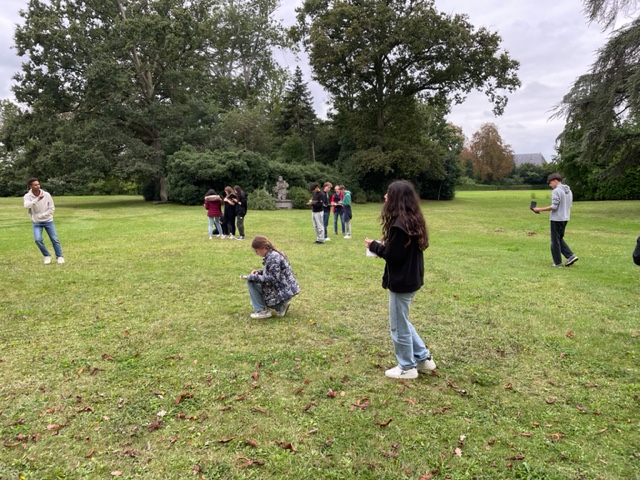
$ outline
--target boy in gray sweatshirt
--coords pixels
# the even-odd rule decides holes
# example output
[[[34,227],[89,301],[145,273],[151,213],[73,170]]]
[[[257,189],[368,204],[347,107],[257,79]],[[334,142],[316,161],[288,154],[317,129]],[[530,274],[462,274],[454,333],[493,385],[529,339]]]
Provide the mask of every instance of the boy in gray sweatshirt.
[[[562,255],[566,258],[565,266],[569,266],[576,262],[578,258],[572,251],[564,240],[564,235],[567,224],[570,218],[570,211],[573,199],[571,190],[569,186],[562,183],[562,176],[558,173],[553,173],[548,176],[547,181],[548,185],[553,189],[552,196],[552,204],[547,207],[532,208],[534,212],[551,211],[550,220],[551,253],[554,262],[552,266],[557,267],[562,267]]]

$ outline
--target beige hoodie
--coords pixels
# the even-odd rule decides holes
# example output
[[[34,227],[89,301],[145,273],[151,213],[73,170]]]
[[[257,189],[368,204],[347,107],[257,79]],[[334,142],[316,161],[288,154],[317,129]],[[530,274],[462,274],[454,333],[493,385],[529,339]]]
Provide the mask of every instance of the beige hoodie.
[[[38,197],[30,190],[24,195],[23,200],[24,208],[28,209],[29,215],[33,223],[45,223],[53,220],[53,213],[55,209],[53,200],[50,194],[41,189],[41,191],[44,195],[42,199],[38,201]]]

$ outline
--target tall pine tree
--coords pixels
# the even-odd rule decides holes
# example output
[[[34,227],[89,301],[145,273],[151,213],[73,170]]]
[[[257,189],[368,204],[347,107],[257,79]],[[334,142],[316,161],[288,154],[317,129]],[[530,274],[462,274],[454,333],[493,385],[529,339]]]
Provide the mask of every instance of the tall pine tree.
[[[317,118],[312,105],[313,100],[307,84],[303,80],[303,73],[299,66],[295,70],[294,76],[289,87],[286,89],[281,110],[280,117],[277,127],[278,133],[283,136],[290,136],[297,135],[308,144],[312,158],[315,162],[315,149],[314,145],[316,132],[315,125]]]

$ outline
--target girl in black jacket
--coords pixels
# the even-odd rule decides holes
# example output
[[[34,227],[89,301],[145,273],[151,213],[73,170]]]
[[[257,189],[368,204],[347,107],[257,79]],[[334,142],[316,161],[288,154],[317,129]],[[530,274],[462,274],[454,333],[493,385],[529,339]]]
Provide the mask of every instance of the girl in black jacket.
[[[409,320],[409,309],[412,298],[424,283],[424,267],[423,252],[428,246],[428,236],[426,223],[420,208],[419,198],[412,184],[405,180],[397,180],[389,185],[380,217],[382,226],[382,241],[376,241],[366,238],[365,245],[369,250],[385,260],[385,267],[382,282],[382,287],[389,290],[389,319],[391,336],[398,365],[386,371],[385,375],[390,378],[413,379],[418,377],[418,372],[425,372],[436,369],[436,365],[429,350]]]

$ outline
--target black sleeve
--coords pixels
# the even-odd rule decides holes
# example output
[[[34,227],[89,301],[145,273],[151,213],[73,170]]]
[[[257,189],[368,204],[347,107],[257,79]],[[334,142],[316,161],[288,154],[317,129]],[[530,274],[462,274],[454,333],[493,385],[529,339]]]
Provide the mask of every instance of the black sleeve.
[[[635,264],[640,266],[640,237],[638,237],[637,242],[635,249],[633,253],[633,260]]]

